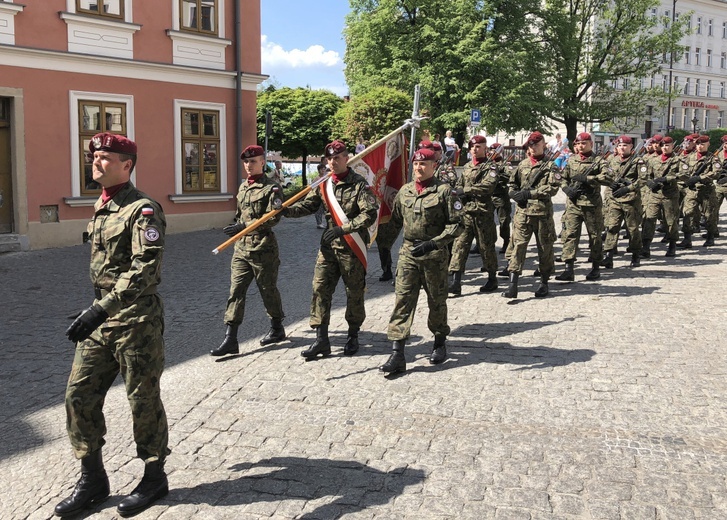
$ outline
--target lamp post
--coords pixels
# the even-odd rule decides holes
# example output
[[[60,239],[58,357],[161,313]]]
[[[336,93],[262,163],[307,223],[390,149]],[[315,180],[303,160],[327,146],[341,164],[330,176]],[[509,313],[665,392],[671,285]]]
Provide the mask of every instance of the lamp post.
[[[695,116],[691,121],[693,125],[693,133],[696,133],[697,131],[697,125],[699,121],[696,115]]]
[[[673,81],[673,56],[674,50],[672,44],[670,50],[669,70],[668,101],[666,119],[667,135],[673,127],[671,120],[671,113]],[[673,0],[672,5],[672,21],[670,29],[673,30],[676,17],[676,0]]]

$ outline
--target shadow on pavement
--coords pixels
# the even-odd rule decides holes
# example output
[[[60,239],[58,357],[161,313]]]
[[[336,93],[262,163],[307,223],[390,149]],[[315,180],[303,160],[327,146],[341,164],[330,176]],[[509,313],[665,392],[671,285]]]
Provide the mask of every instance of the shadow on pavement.
[[[422,470],[403,467],[384,472],[358,462],[326,459],[311,459],[296,457],[276,457],[253,463],[239,463],[230,467],[230,471],[248,473],[238,478],[202,484],[194,487],[171,489],[167,501],[196,504],[205,503],[218,506],[232,506],[264,502],[278,502],[286,500],[314,500],[329,497],[337,497],[332,501],[318,506],[313,510],[294,517],[301,519],[331,519],[354,513],[375,505],[384,504],[403,493],[405,488],[421,482],[427,477]]]

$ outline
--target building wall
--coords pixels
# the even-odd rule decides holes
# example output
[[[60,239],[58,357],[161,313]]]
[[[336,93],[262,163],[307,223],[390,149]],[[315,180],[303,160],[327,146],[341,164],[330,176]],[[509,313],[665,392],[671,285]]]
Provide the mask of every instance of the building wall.
[[[21,242],[33,249],[79,243],[97,197],[80,196],[79,150],[72,142],[78,139],[78,100],[88,97],[122,99],[127,103],[128,135],[138,143],[139,154],[133,182],[163,205],[171,233],[216,227],[228,222],[234,211],[234,197],[238,183],[236,143],[234,0],[218,0],[225,10],[218,36],[203,39],[180,31],[173,15],[179,0],[125,0],[127,19],[98,24],[96,18],[74,13],[76,0],[46,0],[22,5],[0,0],[0,19],[9,12],[14,23],[0,38],[0,97],[10,97],[15,108],[22,107],[15,117],[13,167],[16,211],[14,230]],[[181,189],[183,170],[180,130],[180,106],[198,108],[214,107],[220,110],[221,140],[218,161],[223,167],[220,190],[215,194],[183,194]],[[260,1],[239,0],[243,25],[240,41],[242,81],[242,146],[256,142],[256,86],[266,78],[260,74]],[[181,56],[175,45],[181,41],[194,53]],[[98,41],[98,48],[85,47],[84,40]]]

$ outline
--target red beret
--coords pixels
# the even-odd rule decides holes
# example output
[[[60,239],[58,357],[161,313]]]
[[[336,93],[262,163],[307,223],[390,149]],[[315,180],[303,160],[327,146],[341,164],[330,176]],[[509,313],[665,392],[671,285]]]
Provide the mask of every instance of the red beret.
[[[434,150],[435,151],[442,151],[442,147],[440,143],[437,141],[433,141],[432,143],[431,141],[431,145],[430,149]]]
[[[496,149],[502,146],[502,145],[496,142],[489,146],[490,149]]]
[[[435,155],[434,151],[427,148],[422,148],[415,152],[413,157],[413,161],[435,161]]]
[[[426,148],[428,149],[432,149],[432,145],[433,143],[429,140],[423,140],[419,142],[418,149]]]
[[[710,138],[709,135],[698,135],[696,139],[696,142],[699,143],[708,143],[710,142]]]
[[[691,134],[687,135],[684,137],[684,141],[695,141],[698,136],[699,138],[699,134],[693,133],[695,134]]]
[[[660,139],[660,140],[662,144],[671,144],[674,142],[673,138],[669,136],[666,136]]]
[[[137,146],[135,142],[122,135],[107,133],[100,133],[93,136],[89,144],[89,151],[92,153],[98,150],[102,150],[112,152],[129,155],[137,155]]]
[[[721,142],[723,143],[727,143],[727,134],[726,134],[721,137]]]
[[[524,149],[531,145],[535,144],[541,141],[544,141],[544,136],[538,131],[533,131],[528,137],[524,143],[523,146]]]
[[[486,144],[486,138],[483,136],[478,134],[470,138],[469,143],[468,141],[468,146],[471,147],[475,144]]]
[[[591,141],[592,139],[590,134],[586,132],[581,132],[583,133],[579,133],[576,137],[575,142],[584,141]]]
[[[240,157],[242,159],[247,159],[259,156],[264,156],[265,153],[263,147],[256,145],[250,145],[245,148],[242,153]]]
[[[346,145],[342,141],[338,140],[334,140],[334,141],[330,143],[326,146],[324,154],[327,158],[347,151]]]
[[[656,135],[652,136],[651,141],[655,143],[662,142],[663,137],[659,134],[654,134]]]
[[[616,144],[622,143],[623,144],[633,144],[633,141],[631,137],[626,135],[622,135],[616,140]]]

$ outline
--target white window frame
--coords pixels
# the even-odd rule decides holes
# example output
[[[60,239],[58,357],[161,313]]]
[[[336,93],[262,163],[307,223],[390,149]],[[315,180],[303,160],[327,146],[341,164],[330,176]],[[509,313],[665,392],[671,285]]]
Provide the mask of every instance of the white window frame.
[[[14,18],[18,13],[22,12],[25,6],[18,4],[14,4],[9,0],[4,2],[0,1],[0,44],[4,44],[15,45],[15,29]]]
[[[68,51],[86,54],[99,55],[129,59],[133,59],[133,37],[136,32],[141,29],[141,25],[132,23],[133,19],[132,0],[124,0],[124,21],[76,12],[76,0],[66,0],[66,12],[61,12],[60,17],[68,25]]]
[[[167,30],[167,34],[172,41],[172,56],[174,65],[182,65],[223,70],[225,69],[225,55],[226,47],[232,45],[232,41],[225,38],[225,0],[218,0],[217,17],[218,30],[217,35],[208,35],[181,30],[179,0],[172,0],[172,29]]]
[[[708,36],[713,36],[713,19],[709,19],[708,22]]]
[[[171,201],[177,203],[208,202],[217,202],[230,200],[235,194],[228,194],[227,145],[227,126],[226,122],[227,106],[223,103],[206,102],[178,99],[174,99],[174,160],[175,194],[168,196]],[[219,160],[220,193],[185,194],[183,188],[184,162],[182,155],[182,124],[181,113],[184,108],[200,110],[213,110],[219,112],[219,137],[220,141]]]
[[[117,103],[126,105],[126,134],[129,139],[135,140],[134,109],[134,97],[131,95],[111,94],[95,92],[69,91],[70,124],[69,131],[70,135],[71,157],[71,197],[64,200],[69,206],[92,206],[98,198],[97,196],[81,196],[80,181],[81,177],[80,164],[80,147],[79,136],[80,132],[79,111],[79,102],[84,100]],[[137,167],[131,175],[132,183],[136,180]]]
[[[707,49],[707,59],[706,66],[708,67],[712,67],[712,51],[711,49]]]

